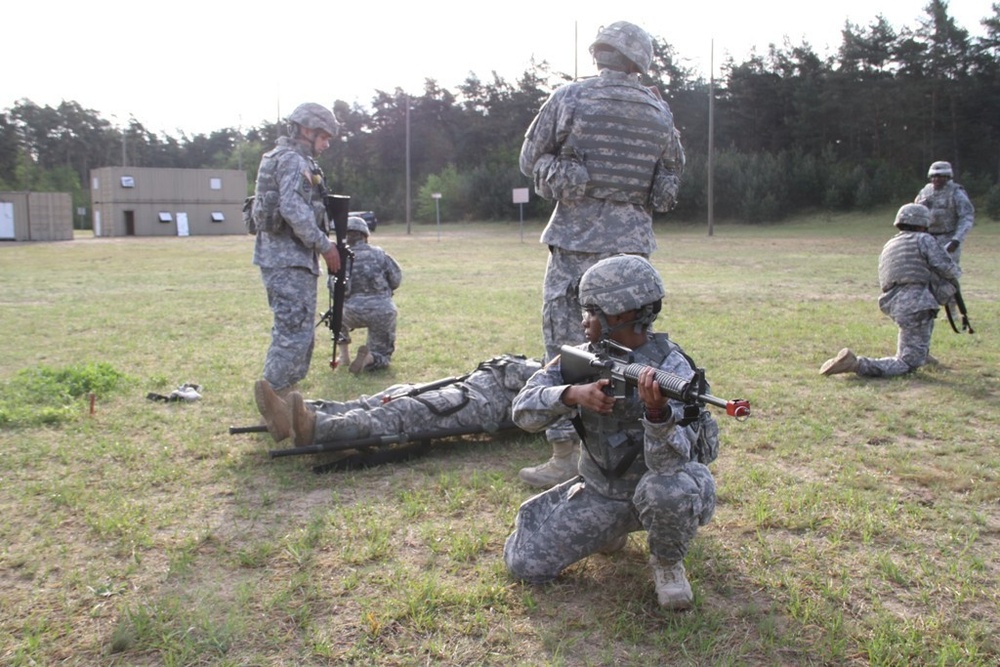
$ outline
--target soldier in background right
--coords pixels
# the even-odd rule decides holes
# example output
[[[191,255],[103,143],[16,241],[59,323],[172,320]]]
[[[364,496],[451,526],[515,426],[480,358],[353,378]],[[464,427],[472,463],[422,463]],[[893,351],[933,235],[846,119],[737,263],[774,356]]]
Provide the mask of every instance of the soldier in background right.
[[[819,370],[822,375],[849,373],[870,377],[888,377],[910,373],[928,362],[931,339],[940,304],[948,304],[958,289],[961,270],[948,252],[944,250],[928,232],[932,216],[926,207],[916,204],[906,204],[899,209],[893,225],[900,231],[886,243],[879,258],[878,270],[881,293],[879,300],[880,310],[898,325],[897,351],[895,356],[880,358],[859,357],[845,347],[834,357],[826,361]]]
[[[975,210],[963,186],[954,181],[951,163],[943,161],[936,161],[929,167],[928,176],[930,182],[921,189],[914,201],[930,209],[930,222],[928,231],[951,256],[956,264],[960,263],[961,250],[966,236],[973,226]]]

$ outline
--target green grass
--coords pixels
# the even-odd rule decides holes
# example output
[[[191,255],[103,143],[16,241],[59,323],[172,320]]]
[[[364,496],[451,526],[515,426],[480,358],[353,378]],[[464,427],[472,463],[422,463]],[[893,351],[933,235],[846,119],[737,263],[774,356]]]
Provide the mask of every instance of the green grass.
[[[876,308],[876,262],[893,214],[815,216],[773,228],[718,224],[710,238],[702,226],[661,225],[654,260],[668,287],[666,315],[658,322],[707,370],[714,395],[751,399],[755,416],[743,423],[720,417],[724,445],[714,465],[720,501],[714,521],[699,532],[687,563],[697,602],[690,613],[666,613],[656,606],[643,534],[635,533],[622,553],[585,559],[547,587],[526,586],[508,579],[500,554],[519,504],[534,492],[517,481],[517,469],[548,457],[543,439],[523,433],[439,442],[422,458],[365,470],[316,475],[310,469],[324,457],[269,458],[267,435],[228,435],[227,426],[258,423],[251,392],[267,347],[270,320],[249,237],[93,239],[44,244],[0,244],[0,407],[20,416],[0,422],[0,664],[106,665],[510,665],[993,665],[1000,662],[1000,466],[998,462],[1000,225],[980,222],[963,253],[963,289],[977,334],[956,335],[939,319],[931,351],[943,363],[891,381],[817,375],[820,363],[845,345],[872,357],[894,352],[896,329]],[[466,372],[481,360],[506,351],[541,356],[540,301],[545,259],[538,226],[492,225],[427,227],[382,226],[373,238],[404,266],[397,351],[391,370],[360,378],[329,370],[329,335],[321,329],[305,394],[337,399],[375,392],[395,382],[426,381]],[[145,393],[166,393],[186,381],[203,385],[201,402],[151,403]]]

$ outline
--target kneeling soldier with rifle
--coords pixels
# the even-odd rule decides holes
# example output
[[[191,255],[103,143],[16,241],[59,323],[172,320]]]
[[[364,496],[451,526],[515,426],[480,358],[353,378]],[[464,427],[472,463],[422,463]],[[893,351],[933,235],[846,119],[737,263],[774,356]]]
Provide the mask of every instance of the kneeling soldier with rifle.
[[[597,262],[580,278],[579,293],[587,345],[562,347],[562,353],[531,378],[512,403],[513,421],[524,430],[538,433],[562,418],[570,418],[581,438],[579,475],[523,502],[518,512],[514,530],[505,543],[504,558],[510,574],[531,584],[552,581],[564,568],[596,552],[611,553],[624,547],[628,533],[645,529],[659,605],[669,609],[688,609],[694,600],[683,562],[698,527],[710,521],[715,509],[715,483],[707,465],[717,456],[719,429],[704,403],[725,406],[729,415],[744,419],[751,413],[747,401],[725,401],[709,396],[703,373],[668,335],[653,333],[650,328],[659,313],[665,292],[661,277],[646,259],[632,255],[618,255]]]
[[[940,305],[949,303],[957,295],[964,308],[958,288],[962,271],[952,258],[927,231],[932,218],[927,208],[917,204],[906,204],[898,210],[894,223],[899,232],[886,243],[880,255],[878,270],[881,290],[878,307],[899,326],[896,356],[879,358],[858,357],[850,348],[844,348],[834,357],[826,361],[819,370],[822,375],[849,373],[871,377],[883,377],[903,375],[914,371],[928,362],[934,324]],[[973,333],[963,311],[965,328]]]

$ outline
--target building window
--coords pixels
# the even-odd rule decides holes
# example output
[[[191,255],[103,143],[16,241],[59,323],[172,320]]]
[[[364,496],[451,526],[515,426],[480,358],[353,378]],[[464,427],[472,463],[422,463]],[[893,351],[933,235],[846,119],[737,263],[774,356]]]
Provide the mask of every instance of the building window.
[[[225,217],[222,211],[213,211],[211,214],[211,218],[212,222],[216,223],[220,223],[225,221]]]
[[[123,188],[135,188],[135,183],[134,178],[131,176],[122,176],[120,181]]]
[[[159,222],[163,223],[167,223],[172,222],[172,216],[170,212],[161,211],[158,215]]]
[[[222,190],[222,179],[217,177],[212,177],[214,178],[210,178],[210,188],[213,190]]]

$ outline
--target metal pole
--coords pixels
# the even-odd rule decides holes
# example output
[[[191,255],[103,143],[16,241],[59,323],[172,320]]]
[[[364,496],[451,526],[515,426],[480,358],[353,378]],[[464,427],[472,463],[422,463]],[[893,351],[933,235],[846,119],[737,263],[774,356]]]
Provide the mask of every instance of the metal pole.
[[[712,40],[710,48],[710,74],[709,99],[708,144],[707,168],[708,232],[709,237],[713,235],[714,227],[714,40]]]
[[[405,159],[406,163],[405,168],[405,204],[406,226],[407,234],[411,234],[411,182],[410,159],[410,111],[409,96],[405,95]]]

